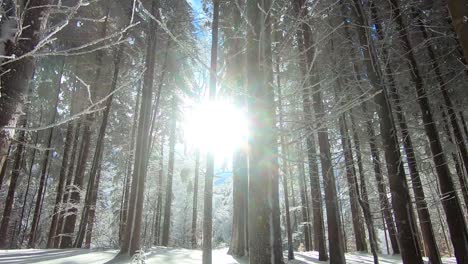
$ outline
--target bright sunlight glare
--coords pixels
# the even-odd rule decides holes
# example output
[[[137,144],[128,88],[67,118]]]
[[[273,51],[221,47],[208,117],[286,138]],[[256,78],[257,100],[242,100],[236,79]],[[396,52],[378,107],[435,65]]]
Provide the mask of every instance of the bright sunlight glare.
[[[247,128],[247,120],[245,112],[228,101],[220,100],[211,102],[209,101],[198,104],[187,113],[185,117],[185,136],[187,141],[190,145],[203,151],[211,151],[217,157],[227,158],[237,149],[245,147],[248,135]]]

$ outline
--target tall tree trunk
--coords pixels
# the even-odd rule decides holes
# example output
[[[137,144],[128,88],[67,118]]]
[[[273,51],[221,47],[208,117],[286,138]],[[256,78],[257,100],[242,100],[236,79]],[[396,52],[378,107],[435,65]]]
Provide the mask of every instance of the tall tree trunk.
[[[249,191],[248,226],[249,240],[249,259],[250,263],[264,264],[269,263],[279,263],[284,260],[277,258],[278,251],[275,255],[273,251],[276,246],[278,234],[276,234],[274,217],[276,200],[273,193],[276,189],[273,185],[278,177],[278,171],[277,158],[274,95],[273,87],[269,85],[271,70],[268,56],[271,55],[271,31],[269,15],[262,10],[270,10],[271,4],[269,0],[247,1],[247,8],[246,19],[251,28],[247,32],[246,54],[247,58],[246,68],[247,72],[246,77],[248,92],[249,126],[251,133],[249,141]]]
[[[314,239],[315,250],[319,251],[319,261],[325,261],[328,259],[325,240],[322,205],[322,199],[319,175],[316,155],[315,134],[311,127],[313,116],[311,108],[310,95],[310,90],[309,86],[312,86],[308,79],[307,60],[305,56],[300,61],[300,65],[302,77],[304,78],[302,90],[302,100],[304,116],[304,119],[307,124],[305,131],[307,136],[306,139],[306,143],[308,159],[310,184],[311,186],[311,192],[313,213]],[[299,49],[300,53],[304,53],[305,51],[303,32],[301,29],[297,29],[296,33],[298,41]],[[302,0],[295,0],[295,6],[296,12],[299,16],[301,12],[302,4]]]
[[[367,246],[364,227],[362,217],[359,208],[359,192],[358,185],[351,145],[347,129],[345,113],[344,111],[339,117],[339,128],[342,148],[344,153],[346,177],[348,185],[348,192],[350,200],[351,213],[356,249],[358,251],[367,251]],[[338,76],[337,84],[335,90],[335,95],[337,102],[339,99],[339,94],[341,94],[342,86],[342,80]]]
[[[214,167],[214,156],[210,149],[207,154],[207,160],[205,180],[204,206],[203,227],[203,264],[212,264],[212,207]],[[210,77],[209,90],[209,100],[214,101],[216,96],[217,80],[218,40],[219,9],[219,0],[213,0],[213,12],[212,29],[211,52]]]
[[[82,121],[78,119],[77,121],[73,121],[74,125],[74,136],[72,144],[71,156],[68,169],[67,170],[67,176],[65,186],[65,192],[62,198],[60,212],[56,231],[54,243],[54,248],[60,247],[63,231],[64,233],[64,222],[66,218],[65,214],[69,210],[63,206],[68,204],[71,191],[72,193],[72,182],[74,177],[76,158],[78,156],[79,150],[78,146],[79,144],[80,133]]]
[[[299,169],[299,173],[297,174],[300,192],[301,207],[302,219],[302,223],[304,238],[304,242],[305,250],[307,251],[311,251],[310,239],[309,220],[309,214],[308,210],[309,206],[307,202],[307,195],[304,188],[306,183],[305,180],[305,171],[303,158],[299,158],[298,169]],[[303,150],[301,142],[298,148],[298,150]]]
[[[13,166],[8,191],[4,206],[2,219],[0,227],[0,248],[7,249],[9,246],[8,240],[9,236],[8,231],[10,224],[10,220],[13,207],[14,199],[19,176],[21,168],[21,163],[23,154],[25,139],[26,139],[24,130],[21,130],[18,134],[16,150],[15,149]],[[28,118],[27,113],[20,118],[19,124],[22,128],[26,128]],[[13,237],[10,238],[13,240]]]
[[[147,158],[149,147],[148,149],[151,115],[152,90],[154,78],[155,60],[156,58],[155,53],[158,27],[156,22],[152,18],[150,24],[148,25],[146,59],[145,63],[146,69],[143,82],[141,105],[140,109],[138,130],[135,153],[134,171],[133,172],[128,214],[125,234],[125,238],[122,244],[120,253],[133,255],[140,247],[140,235],[143,207],[144,192],[147,169]],[[151,3],[151,13],[158,18],[159,0],[153,0]]]
[[[132,123],[130,137],[130,144],[128,150],[128,155],[126,163],[126,167],[127,169],[123,185],[123,189],[121,205],[119,232],[119,240],[121,247],[122,245],[127,224],[128,206],[130,193],[131,179],[134,158],[135,142],[136,138],[135,137],[137,131],[138,125],[138,115],[140,103],[141,93],[141,89],[139,84],[138,87],[136,102],[134,108],[133,122]]]
[[[4,158],[6,158],[5,159],[2,166],[1,165],[0,174],[0,190],[1,190],[8,166],[8,158],[11,152],[11,143],[8,148],[7,152]]]
[[[198,186],[200,170],[200,152],[197,148],[197,150],[195,154],[195,167],[194,176],[193,195],[192,216],[191,237],[191,247],[193,248],[197,248],[197,222],[198,210],[197,212],[198,206]]]
[[[459,124],[456,112],[448,91],[447,83],[443,78],[442,73],[433,48],[432,45],[427,45],[427,49],[431,62],[431,66],[435,73],[437,81],[439,85],[445,105],[447,109],[448,115],[453,131],[454,139],[453,143],[457,146],[465,168],[465,170],[468,174],[468,151],[466,147],[464,139],[462,130]],[[426,26],[423,20],[422,15],[419,11],[413,10],[415,16],[418,22],[418,27],[422,34],[424,39],[427,41],[429,40],[429,36],[427,31]]]
[[[164,131],[161,137],[161,144],[159,160],[158,182],[158,192],[157,196],[156,215],[155,223],[154,227],[155,233],[154,241],[154,245],[158,245],[160,244],[160,240],[161,234],[160,235],[161,225],[162,209],[163,185],[163,181],[164,173],[163,175],[164,159],[164,150],[165,138]]]
[[[367,70],[368,78],[375,91],[380,91],[373,99],[378,107],[377,111],[380,121],[380,130],[384,149],[390,187],[392,194],[392,201],[398,233],[398,237],[402,258],[404,263],[422,263],[422,257],[417,238],[414,232],[416,225],[413,213],[411,201],[408,188],[406,181],[406,177],[401,158],[392,112],[387,93],[385,89],[381,69],[375,65],[379,65],[374,45],[370,40],[369,34],[366,30],[369,22],[366,22],[361,2],[358,0],[353,0],[356,9],[354,15],[358,23],[361,27],[357,28],[360,43],[362,47],[365,47],[364,54],[364,59]]]
[[[172,102],[172,108],[171,123],[169,139],[169,149],[168,166],[166,186],[166,193],[164,211],[164,217],[161,244],[163,246],[168,246],[169,244],[171,217],[172,200],[173,192],[172,188],[173,182],[174,167],[175,157],[176,133],[177,121],[177,100],[176,95],[173,95]]]
[[[39,133],[36,131],[35,135],[34,144],[34,148],[31,155],[32,156],[30,164],[28,171],[28,178],[23,202],[19,221],[20,223],[20,227],[23,231],[17,234],[20,235],[21,233],[20,247],[22,247],[26,231],[27,231],[27,224],[23,226],[23,220],[29,193],[31,183],[33,166],[35,162],[37,147],[39,137]],[[41,109],[38,124],[42,124],[42,118],[43,112],[41,107]],[[28,212],[28,216],[29,218],[29,214]]]
[[[242,257],[248,253],[247,221],[248,205],[248,164],[247,150],[242,145],[233,152],[233,211],[232,218],[233,220],[231,241],[228,253],[237,257]],[[237,6],[237,2],[231,1],[229,8],[230,15],[232,16],[233,32],[229,32],[229,37],[228,41],[233,45],[228,49],[229,59],[226,69],[230,84],[237,88],[237,93],[234,98],[235,102],[238,107],[245,107],[245,75],[244,77],[245,67],[244,62],[245,58],[245,54],[243,50],[243,41],[237,33],[242,26],[241,12]]]
[[[101,164],[103,157],[106,130],[113,100],[113,94],[117,87],[120,65],[124,49],[122,44],[118,49],[114,51],[114,71],[110,89],[108,94],[110,94],[105,103],[105,107],[98,136],[96,142],[96,146],[90,173],[85,201],[85,205],[83,209],[78,233],[75,242],[75,247],[81,248],[86,233],[86,239],[85,248],[90,248],[92,228],[94,224],[94,217],[90,217],[95,214],[95,207],[97,199],[97,195],[99,184],[99,177],[101,169]]]
[[[334,172],[331,159],[331,155],[328,131],[327,127],[323,124],[325,116],[324,105],[318,80],[309,79],[308,83],[313,89],[313,93],[312,97],[316,123],[318,128],[318,136],[322,174],[324,180],[327,217],[328,227],[328,235],[330,251],[330,263],[336,264],[345,263],[343,239],[341,232],[341,220],[339,216],[339,209]],[[301,28],[303,32],[304,49],[301,51],[305,53],[307,64],[307,72],[314,67],[315,49],[311,29],[304,19],[308,16],[304,0],[296,0],[296,10],[300,19],[302,19]]]
[[[424,85],[410,41],[408,37],[408,33],[401,14],[398,0],[391,0],[392,15],[396,21],[399,34],[400,43],[405,53],[405,57],[408,62],[408,66],[410,70],[410,77],[417,94],[417,100],[422,113],[422,117],[426,134],[430,142],[430,146],[434,162],[442,196],[444,209],[447,217],[447,221],[449,228],[456,258],[458,263],[468,263],[468,232],[465,224],[464,217],[451,175],[441,143],[439,136],[437,127],[433,117],[432,112]]]
[[[407,157],[407,161],[411,179],[412,181],[412,186],[415,197],[418,216],[424,242],[430,261],[435,264],[441,263],[441,257],[437,245],[427,204],[425,200],[425,196],[418,169],[416,157],[413,146],[412,140],[408,130],[408,128],[402,107],[400,105],[400,97],[397,89],[393,71],[389,63],[387,63],[385,67],[385,72],[388,79],[388,85],[390,89],[390,93],[393,97],[394,105],[398,122],[402,135],[404,151]],[[381,23],[378,17],[375,6],[371,6],[372,15],[377,31],[379,40],[384,40],[384,33],[382,29]],[[383,60],[386,61],[390,58],[386,47],[384,46],[382,50],[383,54]]]
[[[448,0],[448,7],[452,20],[452,24],[458,36],[458,39],[463,49],[464,59],[466,61],[468,61],[468,26],[466,22],[466,17],[468,13],[468,0]]]
[[[15,29],[19,28],[16,21],[22,21],[21,34],[14,40],[7,40],[5,44],[3,56],[11,57],[13,58],[2,62],[2,68],[0,74],[0,80],[2,88],[0,94],[0,108],[3,112],[0,116],[0,128],[7,127],[14,127],[21,114],[22,103],[24,103],[27,89],[32,78],[35,67],[36,59],[34,56],[22,56],[32,51],[40,41],[41,35],[41,26],[44,25],[47,18],[47,13],[52,2],[51,0],[29,0],[23,9],[15,7],[16,1],[8,0],[3,2],[3,10],[7,11],[2,17],[3,23],[15,23]],[[0,129],[0,167],[2,167],[6,159],[11,138],[13,135],[13,130]],[[22,13],[16,14],[17,9]]]
[[[356,161],[358,165],[358,169],[360,177],[360,181],[361,186],[357,188],[361,193],[359,198],[359,202],[363,211],[364,216],[369,236],[369,240],[371,248],[371,252],[373,255],[374,260],[374,264],[379,264],[378,255],[379,250],[378,243],[378,239],[375,231],[374,218],[373,218],[370,206],[367,189],[364,170],[362,162],[362,157],[361,150],[360,141],[353,115],[352,111],[350,110],[351,129],[352,131],[356,154]],[[351,150],[351,140],[349,140],[350,148]]]
[[[288,260],[294,260],[294,252],[292,235],[291,222],[289,201],[288,180],[289,175],[288,174],[289,169],[288,158],[288,151],[286,139],[285,135],[284,116],[283,104],[282,100],[280,66],[280,56],[278,53],[276,56],[276,65],[275,63],[276,72],[277,92],[278,102],[277,104],[279,116],[280,142],[282,158],[282,181],[284,197],[285,211],[285,215],[286,221],[285,226],[287,234],[288,248]],[[276,32],[275,37],[275,42],[279,43],[278,32]],[[279,45],[277,43],[276,47],[278,52]]]
[[[54,127],[48,128],[48,136],[46,149],[44,153],[42,164],[39,187],[37,195],[31,228],[28,244],[29,249],[35,247],[37,231],[38,226],[41,215],[42,199],[43,195],[45,196],[46,181],[46,177],[48,177],[49,161],[51,155],[50,150],[54,131]],[[54,106],[51,118],[49,124],[54,124],[56,119],[58,109],[58,105],[60,100],[60,95],[62,79],[63,74],[65,65],[65,58],[63,58],[61,68],[57,80],[57,87],[56,96],[54,100]]]
[[[62,162],[59,175],[59,181],[57,185],[56,197],[53,211],[52,216],[51,223],[46,246],[48,248],[53,248],[56,237],[58,223],[59,217],[59,211],[62,205],[62,201],[64,190],[65,183],[67,178],[67,170],[69,166],[69,160],[70,152],[72,148],[73,140],[75,131],[74,122],[69,122],[67,125],[67,130],[64,144],[64,148],[63,153]],[[74,106],[73,101],[70,105],[71,113],[74,113]]]
[[[81,149],[75,174],[74,183],[75,186],[80,189],[83,187],[84,176],[88,159],[93,131],[91,130],[91,126],[95,121],[95,113],[89,113],[85,115]],[[73,246],[72,234],[74,233],[78,211],[76,207],[72,207],[68,212],[69,215],[65,218],[64,229],[64,235],[62,238],[60,248],[69,248]],[[103,60],[105,54],[103,50],[98,50],[96,56],[96,65],[97,67],[91,89],[91,93],[92,101],[95,101],[97,88],[101,79]],[[110,0],[107,0],[106,14],[100,33],[100,38],[105,38],[107,34],[110,9]],[[71,191],[70,197],[70,201],[76,204],[80,203],[81,198],[79,190]]]
[[[466,181],[465,176],[463,172],[463,167],[462,167],[459,159],[457,154],[456,153],[452,153],[452,158],[455,164],[455,166],[460,185],[461,192],[465,202],[465,206],[467,207],[467,212],[468,210],[468,185]],[[442,106],[441,109],[443,124],[444,130],[446,134],[448,141],[453,144],[453,140],[451,132],[449,127],[447,115],[446,115],[444,110]]]

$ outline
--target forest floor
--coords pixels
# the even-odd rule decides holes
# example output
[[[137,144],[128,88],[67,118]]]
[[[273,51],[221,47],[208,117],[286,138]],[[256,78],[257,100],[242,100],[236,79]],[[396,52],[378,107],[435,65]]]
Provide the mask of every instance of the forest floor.
[[[110,264],[131,263],[130,259],[117,256],[118,250],[96,250],[74,249],[65,250],[59,249],[44,250],[38,249],[26,249],[24,250],[0,250],[0,264],[27,264],[31,263],[52,264]],[[198,264],[202,262],[202,251],[195,250],[159,247],[155,247],[145,251],[142,263],[147,263],[186,264]],[[228,249],[218,249],[213,251],[213,263],[220,264],[244,264],[248,263],[247,259],[236,259],[226,254]],[[295,252],[296,259],[287,263],[293,264],[299,264],[328,263],[318,261],[318,256],[316,252]],[[347,264],[372,264],[373,260],[372,256],[368,254],[356,253],[350,253],[346,255]],[[379,258],[381,264],[398,264],[402,263],[401,259],[397,256],[392,256],[384,255]],[[454,258],[445,258],[443,264],[455,264],[456,262]]]

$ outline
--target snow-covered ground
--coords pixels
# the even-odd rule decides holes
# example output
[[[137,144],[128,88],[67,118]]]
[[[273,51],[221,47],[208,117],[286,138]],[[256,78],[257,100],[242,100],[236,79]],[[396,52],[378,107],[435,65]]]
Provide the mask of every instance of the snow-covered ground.
[[[86,250],[82,249],[54,250],[26,249],[28,250],[0,250],[0,264],[25,264],[29,263],[52,264],[94,264],[105,263],[109,264],[126,263],[132,262],[129,259],[117,257],[118,250]],[[202,261],[202,252],[199,250],[194,250],[171,248],[156,247],[147,250],[141,258],[145,263],[186,264],[200,264]],[[220,264],[245,264],[249,262],[245,259],[235,259],[226,254],[228,249],[213,250],[213,263]],[[318,261],[318,256],[316,252],[295,252],[296,260],[290,261],[291,264],[299,264],[328,263]],[[373,264],[373,258],[370,254],[351,253],[346,255],[347,264]],[[401,259],[397,256],[386,256],[380,256],[380,263],[387,264],[398,264],[402,263]],[[445,258],[443,264],[454,264],[457,262],[452,258]]]

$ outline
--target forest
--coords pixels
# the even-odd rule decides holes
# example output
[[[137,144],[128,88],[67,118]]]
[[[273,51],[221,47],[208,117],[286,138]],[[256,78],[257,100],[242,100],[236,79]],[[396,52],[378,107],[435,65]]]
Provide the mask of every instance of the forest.
[[[468,0],[0,0],[0,263],[56,263],[301,264],[317,263],[348,264],[468,264]]]

